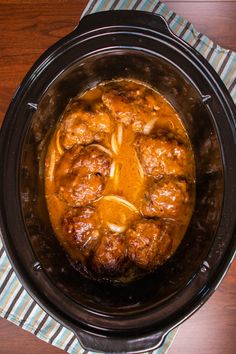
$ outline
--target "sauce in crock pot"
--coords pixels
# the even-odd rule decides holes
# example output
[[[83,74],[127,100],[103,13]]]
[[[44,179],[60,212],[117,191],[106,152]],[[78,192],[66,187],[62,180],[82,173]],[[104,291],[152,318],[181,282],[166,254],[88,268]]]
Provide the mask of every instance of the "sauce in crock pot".
[[[70,101],[59,122],[48,146],[45,165],[45,191],[49,215],[56,237],[72,261],[87,274],[98,279],[109,279],[127,282],[160,266],[175,252],[185,233],[193,211],[195,190],[195,167],[193,151],[186,131],[178,114],[162,95],[145,84],[135,81],[122,79],[103,83]]]

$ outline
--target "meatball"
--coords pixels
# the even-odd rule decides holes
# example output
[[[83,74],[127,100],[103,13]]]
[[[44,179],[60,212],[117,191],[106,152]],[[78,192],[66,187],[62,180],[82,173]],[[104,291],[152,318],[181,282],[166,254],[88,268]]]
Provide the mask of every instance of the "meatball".
[[[126,96],[126,92],[124,92],[114,89],[110,89],[110,90],[104,93],[102,97],[104,103],[111,112],[114,118],[118,121],[126,125],[128,125],[132,122],[134,121],[136,112],[135,107],[132,106],[130,98]]]
[[[100,235],[100,223],[96,212],[94,208],[90,207],[81,207],[83,208],[70,209],[62,219],[62,230],[65,236],[67,241],[71,247],[75,247],[79,249],[81,253],[84,257],[88,257],[95,248],[98,242]]]
[[[106,177],[109,175],[111,162],[111,157],[105,151],[101,150],[96,146],[90,145],[82,149],[77,157],[75,157],[73,165],[73,169],[81,174],[85,175],[90,174],[95,174],[100,175],[104,177]]]
[[[159,137],[141,136],[136,139],[135,145],[138,156],[145,173],[152,176],[157,177],[164,175],[185,176],[192,172],[191,169],[192,164],[191,159],[191,150],[179,143],[174,139],[167,139],[163,136]]]
[[[104,105],[108,108],[112,115],[115,120],[122,123],[127,126],[131,124],[134,131],[137,132],[143,132],[143,129],[146,122],[150,120],[154,117],[156,117],[156,112],[159,108],[156,104],[155,99],[150,89],[141,86],[135,83],[127,82],[126,87],[118,83],[113,83],[111,87],[109,84],[102,97]]]
[[[139,267],[146,270],[150,270],[164,263],[168,259],[171,254],[172,242],[172,238],[169,230],[167,226],[164,222],[159,220],[155,221],[142,220],[137,222],[134,226],[126,231],[127,243],[127,250],[128,258],[136,264]]]
[[[60,142],[65,149],[69,149],[76,144],[81,144],[85,145],[89,144],[93,142],[98,142],[103,140],[105,135],[111,132],[112,128],[112,124],[109,116],[104,110],[104,106],[101,104],[94,104],[92,105],[87,102],[80,100],[71,105],[69,110],[65,112],[60,130]]]
[[[59,196],[71,206],[84,206],[99,198],[102,194],[105,185],[104,180],[101,176],[92,174],[87,176],[74,176],[76,175],[66,176],[61,179],[60,186],[58,192],[59,192]]]
[[[71,206],[76,207],[84,206],[92,202],[102,196],[102,193],[104,189],[109,172],[111,163],[111,157],[105,152],[94,146],[74,148],[68,151],[63,155],[56,168],[55,174],[57,190],[60,197]]]
[[[145,217],[151,217],[172,218],[176,220],[180,220],[185,214],[187,205],[190,201],[188,190],[188,186],[185,180],[181,180],[174,178],[170,179],[166,178],[163,178],[157,181],[153,180],[149,181],[149,185],[145,193],[141,211]]]
[[[110,274],[114,275],[124,271],[124,267],[126,256],[126,247],[125,236],[121,234],[113,233],[106,231],[105,230],[103,235],[94,255],[93,264],[95,270],[101,274]]]

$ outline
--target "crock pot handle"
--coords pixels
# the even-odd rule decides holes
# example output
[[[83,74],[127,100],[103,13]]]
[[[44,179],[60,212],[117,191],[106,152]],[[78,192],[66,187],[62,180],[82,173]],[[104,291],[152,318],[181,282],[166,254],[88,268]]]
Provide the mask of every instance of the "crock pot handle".
[[[78,338],[81,344],[86,350],[91,351],[103,352],[114,353],[132,353],[143,352],[155,349],[160,347],[163,343],[168,332],[162,332],[156,333],[149,335],[142,335],[138,337],[133,338],[119,337],[108,337],[103,335],[99,335],[82,330],[74,331],[74,332]]]
[[[75,29],[76,32],[79,32],[79,34],[85,34],[90,31],[97,30],[103,28],[105,32],[106,27],[111,27],[113,26],[117,28],[118,26],[137,27],[141,27],[144,29],[150,29],[159,32],[163,33],[170,36],[174,36],[173,32],[170,29],[165,19],[160,15],[149,12],[140,11],[132,10],[116,10],[114,11],[107,11],[99,12],[87,15],[81,19],[80,23]]]

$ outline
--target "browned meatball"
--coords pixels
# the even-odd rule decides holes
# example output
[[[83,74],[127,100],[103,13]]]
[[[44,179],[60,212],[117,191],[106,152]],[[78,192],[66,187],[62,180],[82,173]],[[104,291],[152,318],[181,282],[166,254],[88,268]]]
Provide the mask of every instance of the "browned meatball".
[[[164,137],[150,137],[141,135],[137,139],[135,144],[139,159],[144,170],[144,173],[157,177],[164,175],[185,176],[192,172],[191,154],[191,150],[176,141],[177,140],[171,139],[169,140]]]
[[[84,208],[70,209],[62,220],[62,229],[65,236],[65,240],[69,243],[70,247],[74,247],[78,248],[83,256],[88,257],[95,248],[99,239],[100,235],[100,223],[98,217],[94,208],[90,207],[82,207]]]
[[[87,205],[101,196],[105,186],[111,163],[111,157],[105,152],[94,146],[86,146],[88,147],[74,148],[68,151],[63,155],[56,168],[55,174],[57,190],[60,197],[70,205],[76,207]]]
[[[113,233],[104,230],[104,234],[98,246],[94,255],[94,259],[93,261],[94,267],[99,273],[112,274],[117,274],[124,269],[124,264],[126,257],[126,247],[125,236],[121,234]]]
[[[137,222],[132,228],[128,229],[126,233],[127,239],[127,250],[129,259],[135,263],[139,267],[143,269],[149,270],[153,269],[159,265],[163,264],[169,257],[171,253],[172,241],[169,230],[164,223],[159,220],[157,221],[151,221],[143,220]]]
[[[61,178],[60,186],[58,190],[59,196],[71,206],[84,206],[90,203],[95,200],[101,196],[105,186],[104,180],[102,176],[92,174],[87,176],[81,176],[71,175]]]
[[[125,92],[114,89],[110,89],[110,90],[104,93],[102,97],[104,103],[108,108],[111,112],[114,118],[123,123],[126,125],[130,124],[135,118],[136,112],[135,107],[132,107],[129,96],[127,97]]]
[[[93,103],[93,105],[90,104],[81,100],[80,100],[71,104],[69,111],[65,112],[60,130],[60,141],[62,145],[65,149],[69,149],[76,144],[81,144],[86,145],[92,142],[98,142],[102,140],[106,134],[110,133],[112,129],[112,124],[109,116],[104,110],[104,106],[100,104]]]
[[[153,180],[153,179],[149,181],[149,185],[147,191],[145,192],[144,199],[142,205],[142,211],[143,215],[147,217],[151,217],[172,218],[176,220],[179,220],[183,218],[185,214],[187,205],[190,200],[188,190],[188,186],[185,180],[179,180],[175,178],[170,179],[166,178],[163,178],[157,181]]]
[[[131,82],[127,82],[125,86],[119,83],[112,83],[112,85],[108,85],[103,94],[102,98],[103,102],[112,114],[113,118],[122,123],[126,125],[126,126],[132,124],[133,130],[136,132],[143,132],[144,124],[156,116],[156,112],[159,108],[155,102],[155,98],[151,90],[145,87],[135,83]]]
[[[100,150],[97,146],[89,145],[80,150],[79,156],[75,156],[75,158],[73,162],[73,169],[81,174],[99,174],[103,176],[103,177],[107,177],[109,174],[111,162],[111,157],[104,151]]]

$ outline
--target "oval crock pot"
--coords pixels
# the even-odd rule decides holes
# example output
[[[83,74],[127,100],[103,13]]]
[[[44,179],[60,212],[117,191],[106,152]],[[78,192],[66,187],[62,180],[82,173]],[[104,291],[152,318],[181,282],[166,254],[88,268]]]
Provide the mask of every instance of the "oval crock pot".
[[[96,351],[133,353],[150,350],[161,345],[168,332],[197,310],[217,287],[234,256],[236,241],[235,229],[236,217],[236,164],[235,107],[229,94],[219,77],[204,58],[170,31],[164,19],[157,15],[134,11],[114,11],[90,15],[84,18],[76,29],[45,52],[28,73],[16,93],[10,105],[1,131],[0,144],[1,169],[0,174],[1,204],[1,226],[5,248],[19,278],[30,294],[49,314],[76,333],[84,348]],[[197,175],[196,192],[196,203],[192,219],[183,241],[174,256],[161,268],[140,280],[125,286],[97,283],[84,277],[73,268],[54,236],[50,225],[44,196],[43,171],[39,156],[45,147],[62,112],[70,98],[102,81],[125,77],[145,81],[161,92],[172,104],[181,116],[191,139],[195,155]]]

